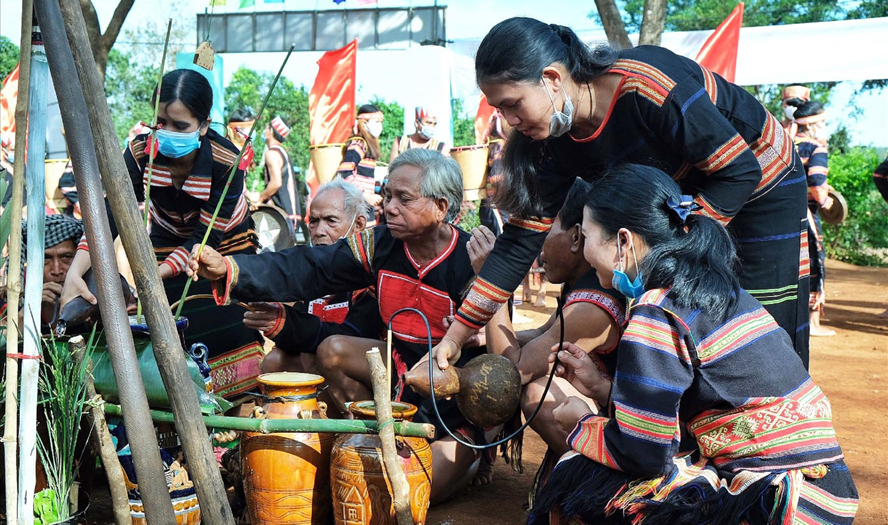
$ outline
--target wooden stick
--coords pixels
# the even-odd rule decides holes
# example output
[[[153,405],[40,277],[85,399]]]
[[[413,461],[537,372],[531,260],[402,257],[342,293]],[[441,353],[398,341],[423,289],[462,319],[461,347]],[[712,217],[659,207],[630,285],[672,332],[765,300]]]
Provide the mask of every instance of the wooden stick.
[[[108,482],[111,495],[113,516],[116,525],[129,525],[133,522],[130,514],[129,501],[122,466],[121,466],[101,407],[97,404],[92,404],[86,414],[93,430],[90,441],[102,461]],[[83,361],[86,344],[83,337],[78,335],[69,340],[69,350],[78,366]],[[92,400],[100,399],[95,390],[93,378],[90,371],[85,377],[87,397]]]
[[[386,381],[388,386],[389,392],[391,392],[392,384],[392,362],[393,358],[392,349],[393,334],[390,328],[387,332],[387,350],[386,373]]]
[[[18,314],[21,291],[21,251],[22,229],[21,221],[25,178],[24,173],[30,73],[31,33],[33,13],[33,0],[23,0],[22,6],[21,37],[18,94],[15,111],[16,135],[12,201],[10,211],[12,219],[9,241],[9,266],[7,288],[7,340],[6,349],[7,355],[18,353],[19,331]],[[6,516],[8,525],[17,525],[17,502],[18,496],[17,453],[18,403],[17,391],[18,379],[18,359],[6,357],[5,423],[3,439],[5,466],[5,480]]]
[[[382,362],[379,349],[375,347],[365,353],[369,364],[373,389],[377,421],[382,448],[383,463],[392,488],[392,497],[398,525],[414,525],[410,503],[410,491],[407,479],[399,460],[394,434],[391,401],[391,391],[386,380],[386,371]]]
[[[27,268],[23,319],[24,331],[22,353],[28,356],[39,356],[42,342],[40,322],[43,287],[43,268],[38,262],[44,259],[45,217],[45,163],[46,98],[49,81],[48,65],[39,27],[34,26],[34,40],[31,47],[31,65],[29,105],[26,175],[28,192],[28,212],[27,259],[32,262]],[[34,521],[33,505],[36,482],[36,438],[39,361],[35,358],[23,359],[21,370],[19,444],[19,471],[18,522],[23,525],[32,525]],[[8,384],[9,389],[17,386]]]

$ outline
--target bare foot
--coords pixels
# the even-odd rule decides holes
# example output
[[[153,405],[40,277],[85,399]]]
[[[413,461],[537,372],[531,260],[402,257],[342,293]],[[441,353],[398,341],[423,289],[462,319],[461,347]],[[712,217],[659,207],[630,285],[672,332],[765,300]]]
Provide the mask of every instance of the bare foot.
[[[472,481],[472,485],[477,486],[482,486],[491,483],[493,479],[493,463],[488,462],[482,458],[477,472]]]
[[[532,306],[537,307],[546,307],[546,302],[544,297],[540,298],[539,296]]]

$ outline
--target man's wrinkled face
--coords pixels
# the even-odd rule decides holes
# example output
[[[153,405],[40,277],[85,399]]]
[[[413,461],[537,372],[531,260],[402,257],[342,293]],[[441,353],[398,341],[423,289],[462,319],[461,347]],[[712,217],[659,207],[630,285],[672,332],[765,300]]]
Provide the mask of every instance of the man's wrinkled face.
[[[67,240],[44,250],[44,282],[51,282],[64,284],[67,273],[76,253],[76,246],[73,240]]]
[[[338,189],[332,189],[323,193],[311,201],[309,220],[309,229],[311,240],[313,246],[330,245],[348,234],[354,222],[355,218],[347,215],[344,209],[344,193]]]

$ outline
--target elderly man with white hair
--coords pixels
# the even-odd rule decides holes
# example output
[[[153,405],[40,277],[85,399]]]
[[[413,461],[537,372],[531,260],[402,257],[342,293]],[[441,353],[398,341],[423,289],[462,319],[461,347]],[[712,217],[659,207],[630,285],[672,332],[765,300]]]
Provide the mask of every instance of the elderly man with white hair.
[[[376,286],[381,320],[387,324],[396,310],[407,307],[419,308],[429,320],[433,345],[446,333],[445,319],[453,315],[462,303],[462,295],[475,277],[466,248],[470,235],[450,224],[459,212],[463,193],[460,170],[456,162],[435,151],[411,148],[397,157],[390,167],[384,198],[386,224],[322,247],[297,247],[281,252],[247,256],[224,257],[206,248],[196,260],[196,250],[187,272],[213,281],[218,304],[228,304],[232,299],[293,301]],[[330,385],[329,390],[338,409],[343,410],[346,402],[372,399],[371,381],[365,352],[373,346],[384,346],[380,340],[338,336],[329,338],[319,347],[318,354],[323,373]],[[432,504],[442,501],[471,481],[478,464],[475,452],[447,436],[432,442],[433,457]],[[392,339],[396,379],[427,357],[426,328],[421,318],[413,313],[394,318]],[[448,427],[471,439],[480,439],[483,431],[470,425],[459,411],[454,400],[438,402],[441,415]],[[393,398],[419,406],[414,421],[438,424],[431,402],[399,384],[394,385]],[[465,348],[456,364],[461,365],[482,352],[477,348]],[[447,435],[439,429],[438,436]]]
[[[276,345],[262,362],[262,373],[286,371],[319,373],[316,357],[318,346],[329,337],[337,335],[370,338],[379,337],[382,327],[375,293],[369,287],[358,290],[327,295],[310,301],[298,301],[292,307],[279,302],[250,303],[252,310],[244,313],[244,324],[249,328],[260,331]],[[312,247],[328,246],[353,234],[360,234],[373,218],[373,208],[367,203],[358,187],[341,179],[336,179],[319,187],[311,205],[308,225]]]

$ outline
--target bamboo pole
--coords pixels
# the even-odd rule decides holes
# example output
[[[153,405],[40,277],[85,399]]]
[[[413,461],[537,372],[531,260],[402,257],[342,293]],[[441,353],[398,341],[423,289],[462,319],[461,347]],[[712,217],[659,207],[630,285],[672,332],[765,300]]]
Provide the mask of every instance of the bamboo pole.
[[[188,371],[185,357],[160,278],[153,249],[142,221],[131,182],[122,156],[103,88],[91,50],[79,0],[59,0],[66,34],[70,43],[76,68],[87,104],[88,120],[92,128],[99,165],[110,205],[120,232],[123,244],[132,269],[150,331],[155,357],[176,418],[176,428],[189,464],[191,476],[199,499],[203,521],[213,525],[234,525],[234,520],[200,409],[199,401]]]
[[[48,66],[39,26],[34,25],[31,52],[31,64],[27,150],[26,166],[28,211],[27,260],[32,262],[27,267],[25,283],[23,355],[33,358],[24,358],[21,367],[20,419],[19,436],[19,472],[18,521],[21,525],[32,525],[34,521],[33,507],[36,478],[36,427],[39,362],[35,357],[40,355],[41,336],[40,329],[43,275],[45,212],[45,166],[46,94],[48,82]]]
[[[112,503],[112,509],[116,525],[131,525],[132,521],[130,513],[128,496],[123,473],[102,409],[96,405],[92,405],[86,413],[93,431],[90,440],[101,460],[107,477]],[[79,335],[69,339],[69,350],[75,361],[79,366],[83,359],[86,347],[85,339]],[[88,399],[95,400],[97,396],[91,371],[85,375],[86,391]]]
[[[15,154],[11,210],[12,220],[9,241],[9,267],[16,270],[7,272],[7,343],[5,409],[5,422],[3,439],[5,466],[5,493],[7,524],[17,525],[18,482],[17,475],[17,452],[18,402],[17,390],[18,380],[18,362],[16,357],[7,357],[11,354],[17,354],[19,337],[18,314],[21,289],[21,250],[22,228],[21,220],[25,177],[24,173],[28,107],[30,74],[31,30],[33,19],[33,0],[23,0],[22,5],[21,37],[18,93],[15,112],[16,132]]]
[[[386,369],[382,361],[379,349],[375,347],[365,353],[370,369],[378,427],[384,466],[389,479],[392,491],[392,498],[398,525],[414,525],[410,502],[410,491],[407,479],[399,460],[393,429],[393,420],[391,404],[391,391],[388,385]]]
[[[324,419],[256,419],[239,417],[219,416],[202,416],[206,426],[218,429],[246,431],[265,434],[301,432],[312,433],[334,433],[373,434],[378,433],[378,426],[377,421]],[[393,426],[395,435],[433,439],[435,434],[435,427],[431,424],[407,422],[395,422]],[[151,410],[151,416],[153,420],[158,422],[175,423],[175,417],[173,413],[157,410]],[[103,403],[104,412],[109,415],[120,415],[121,409],[117,404]]]
[[[78,129],[77,133],[68,133],[67,139],[75,174],[75,181],[82,204],[84,227],[91,246],[89,253],[98,289],[98,303],[104,327],[113,368],[120,390],[119,394],[125,410],[125,423],[138,479],[139,491],[148,520],[152,523],[175,525],[176,521],[160,455],[153,423],[148,413],[149,407],[139,367],[120,281],[109,223],[105,208],[99,168],[95,155],[95,143],[91,132],[81,124],[88,121],[87,106],[65,33],[61,13],[55,0],[35,0],[35,7],[45,33],[45,40],[62,117],[67,130]]]

